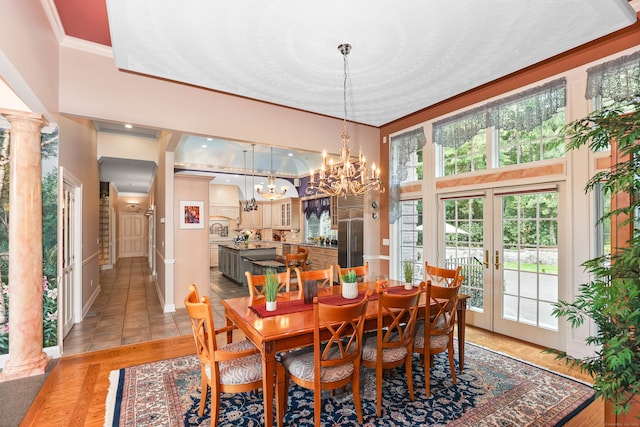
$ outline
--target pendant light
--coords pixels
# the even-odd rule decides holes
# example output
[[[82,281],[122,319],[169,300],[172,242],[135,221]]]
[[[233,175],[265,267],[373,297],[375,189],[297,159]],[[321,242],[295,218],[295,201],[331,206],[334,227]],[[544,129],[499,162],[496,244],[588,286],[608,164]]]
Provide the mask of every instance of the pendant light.
[[[273,167],[273,147],[271,147],[270,162],[271,162],[270,167],[271,166],[270,174],[268,180],[267,190],[263,191],[262,185],[256,186],[256,191],[260,194],[265,198],[271,200],[275,200],[281,198],[285,194],[287,190],[286,186],[281,186],[281,192],[278,192],[276,188],[276,178],[274,174]]]

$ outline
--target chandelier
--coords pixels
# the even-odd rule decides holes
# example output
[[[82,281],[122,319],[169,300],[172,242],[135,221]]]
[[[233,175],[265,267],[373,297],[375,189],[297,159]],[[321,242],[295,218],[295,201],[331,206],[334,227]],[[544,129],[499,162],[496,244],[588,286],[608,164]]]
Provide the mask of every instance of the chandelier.
[[[255,187],[257,192],[267,199],[272,200],[278,199],[284,195],[287,190],[286,186],[281,186],[281,192],[278,192],[276,188],[276,178],[273,172],[273,147],[271,147],[271,160],[270,158],[271,166],[270,176],[269,174],[268,181],[267,190],[263,192],[262,185],[258,185]]]
[[[347,87],[348,75],[347,56],[350,52],[351,44],[339,44],[338,49],[343,56],[344,71],[343,92],[344,111],[343,128],[341,136],[340,163],[334,164],[332,159],[327,162],[327,152],[323,150],[323,158],[316,182],[314,171],[310,172],[310,182],[307,188],[307,194],[316,194],[320,193],[330,196],[362,195],[370,191],[376,191],[383,193],[385,189],[380,178],[380,170],[373,162],[370,171],[366,168],[366,160],[361,151],[356,161],[350,157],[350,137],[347,131]]]
[[[253,211],[254,210],[258,210],[258,206],[254,196],[249,200],[247,197],[242,204],[242,210],[245,212]],[[246,194],[248,198],[247,183],[246,157],[247,150],[243,150],[244,156],[244,166],[245,172],[244,179],[245,183],[244,187],[245,191],[245,196]],[[254,172],[255,175],[255,169]]]

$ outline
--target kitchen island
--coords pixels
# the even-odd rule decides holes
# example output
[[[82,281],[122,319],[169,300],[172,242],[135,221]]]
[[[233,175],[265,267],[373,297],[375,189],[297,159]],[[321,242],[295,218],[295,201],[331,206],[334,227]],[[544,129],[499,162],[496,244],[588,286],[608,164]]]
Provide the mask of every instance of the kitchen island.
[[[219,256],[219,271],[226,277],[240,284],[247,286],[245,271],[253,271],[252,260],[276,260],[276,248],[272,247],[267,244],[251,243],[246,246],[242,244],[238,246],[231,244],[218,246]]]

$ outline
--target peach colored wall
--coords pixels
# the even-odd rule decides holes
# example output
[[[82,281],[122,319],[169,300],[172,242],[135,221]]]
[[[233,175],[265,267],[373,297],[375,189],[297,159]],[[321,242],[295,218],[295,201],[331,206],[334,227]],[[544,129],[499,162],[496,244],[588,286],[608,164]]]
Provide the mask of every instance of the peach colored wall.
[[[98,158],[103,157],[111,157],[141,160],[158,162],[159,148],[158,140],[154,138],[135,137],[135,136],[111,133],[107,132],[98,132]]]
[[[60,111],[66,114],[100,118],[118,122],[128,122],[149,127],[279,146],[319,150],[323,148],[335,153],[339,150],[339,136],[343,130],[341,120],[198,88],[181,84],[120,71],[115,66],[112,58],[62,45],[60,49]],[[354,153],[361,146],[369,160],[379,162],[378,145],[379,133],[377,128],[363,125],[350,125],[349,131],[352,138],[352,146]]]
[[[174,214],[176,219],[174,232],[175,238],[175,278],[174,295],[176,308],[184,307],[183,301],[191,284],[196,284],[203,295],[207,293],[209,282],[209,244],[208,215],[209,193],[209,181],[206,177],[179,175],[174,178],[175,199]],[[198,201],[203,201],[204,210],[201,214],[201,220],[205,226],[201,229],[181,229],[178,220],[182,214],[179,210],[181,200]]]
[[[77,118],[68,118],[61,116],[55,116],[59,126],[59,165],[83,183],[82,194],[82,250],[83,290],[82,295],[83,307],[94,297],[99,283],[99,270],[98,243],[99,229],[97,220],[99,212],[99,176],[97,163],[86,159],[95,159],[97,147],[96,132],[91,121]]]
[[[0,28],[0,74],[7,83],[33,112],[39,114],[44,114],[48,120],[53,121],[52,113],[57,112],[58,98],[58,67],[59,61],[58,54],[59,44],[49,24],[43,9],[42,2],[38,0],[2,1],[2,10],[3,22]]]

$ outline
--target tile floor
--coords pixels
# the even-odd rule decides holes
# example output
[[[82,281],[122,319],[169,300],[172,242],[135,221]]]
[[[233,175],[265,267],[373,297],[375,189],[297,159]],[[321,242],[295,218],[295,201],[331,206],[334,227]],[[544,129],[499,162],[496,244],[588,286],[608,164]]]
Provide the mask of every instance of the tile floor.
[[[163,313],[151,276],[146,257],[120,259],[114,269],[102,271],[100,277],[101,291],[82,322],[75,324],[64,340],[63,356],[117,347],[123,345],[154,340],[168,337],[191,334],[191,327],[185,309],[180,307],[175,313]],[[221,299],[248,295],[247,289],[223,277],[217,268],[211,268],[209,292],[216,328],[224,325],[224,312],[220,304]],[[203,294],[203,286],[198,290]]]

